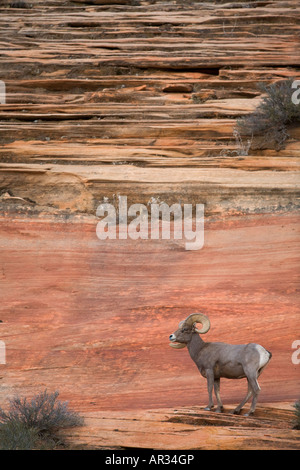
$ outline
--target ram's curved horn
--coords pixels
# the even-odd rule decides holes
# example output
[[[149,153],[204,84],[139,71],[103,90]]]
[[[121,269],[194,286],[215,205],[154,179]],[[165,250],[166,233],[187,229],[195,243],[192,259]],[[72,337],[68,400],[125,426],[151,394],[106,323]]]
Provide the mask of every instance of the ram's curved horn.
[[[173,347],[171,348],[180,349],[186,347],[186,344],[184,343],[179,343],[173,342],[175,343],[169,343],[169,346]]]
[[[185,323],[190,326],[194,324],[195,323],[199,323],[203,324],[201,329],[195,328],[195,331],[200,334],[204,334],[208,332],[210,328],[210,322],[209,318],[205,315],[200,313],[195,313],[190,315],[185,319],[184,323]]]

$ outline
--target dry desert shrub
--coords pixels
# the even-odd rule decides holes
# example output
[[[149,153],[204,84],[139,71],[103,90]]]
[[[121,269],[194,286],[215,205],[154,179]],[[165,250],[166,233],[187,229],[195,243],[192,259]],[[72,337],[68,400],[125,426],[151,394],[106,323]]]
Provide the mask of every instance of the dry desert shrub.
[[[292,95],[295,91],[292,87],[293,79],[286,80],[274,83],[268,86],[266,85],[259,86],[265,94],[261,103],[254,112],[238,120],[236,128],[237,132],[241,135],[256,136],[260,137],[256,141],[256,148],[260,149],[273,147],[278,150],[282,148],[288,136],[287,127],[300,121],[300,105],[293,102]]]
[[[70,427],[79,426],[83,424],[83,419],[75,412],[68,408],[68,403],[57,400],[59,392],[49,393],[46,390],[34,396],[31,400],[17,396],[11,399],[9,408],[6,412],[0,407],[0,449],[11,449],[18,450],[42,448],[54,448],[57,444],[61,442],[57,436],[57,431],[63,428]]]

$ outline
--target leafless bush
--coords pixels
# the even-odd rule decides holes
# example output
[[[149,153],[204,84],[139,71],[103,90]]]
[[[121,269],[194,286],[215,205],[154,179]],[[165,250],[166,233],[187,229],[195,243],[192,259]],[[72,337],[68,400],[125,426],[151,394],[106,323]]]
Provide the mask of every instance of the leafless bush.
[[[60,429],[70,427],[79,426],[83,424],[83,419],[75,412],[69,409],[67,402],[62,402],[57,400],[59,392],[49,393],[45,390],[32,398],[31,400],[17,396],[10,400],[10,406],[7,412],[0,408],[0,448],[19,449],[35,448],[38,443],[41,448],[44,444],[49,447],[49,443],[54,446],[57,441],[56,432]]]
[[[269,146],[279,149],[283,147],[288,135],[287,126],[300,121],[300,106],[292,102],[292,95],[293,91],[292,87],[293,79],[288,79],[268,86],[264,85],[260,87],[265,94],[262,102],[254,112],[238,120],[236,128],[241,135],[246,135],[261,136],[258,148],[265,148]]]

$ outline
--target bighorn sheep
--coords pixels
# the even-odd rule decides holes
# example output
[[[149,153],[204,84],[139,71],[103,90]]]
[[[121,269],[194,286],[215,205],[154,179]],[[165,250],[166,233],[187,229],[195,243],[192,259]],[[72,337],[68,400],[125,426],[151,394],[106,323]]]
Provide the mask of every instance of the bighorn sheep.
[[[253,343],[238,345],[232,345],[220,342],[204,342],[198,333],[202,334],[207,333],[210,328],[210,319],[205,315],[200,313],[196,313],[188,316],[184,321],[180,322],[178,330],[169,337],[171,347],[179,349],[187,346],[191,357],[197,366],[201,375],[207,379],[207,383],[209,399],[209,403],[205,410],[209,411],[214,407],[212,395],[213,386],[218,405],[215,412],[223,412],[223,407],[220,395],[220,378],[223,377],[233,379],[247,378],[248,384],[248,393],[241,403],[235,408],[234,413],[239,414],[242,408],[253,394],[253,399],[248,415],[254,413],[257,400],[260,389],[257,379],[260,374],[271,358],[272,354],[260,345]],[[199,329],[195,327],[196,323],[201,323],[203,328]]]

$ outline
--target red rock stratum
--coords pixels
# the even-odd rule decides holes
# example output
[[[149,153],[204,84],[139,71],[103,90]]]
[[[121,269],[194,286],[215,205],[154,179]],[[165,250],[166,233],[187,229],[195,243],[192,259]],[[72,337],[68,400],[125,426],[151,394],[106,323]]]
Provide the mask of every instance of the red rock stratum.
[[[296,339],[299,326],[299,296],[297,286],[299,270],[299,218],[292,214],[232,218],[225,222],[208,222],[205,231],[205,246],[202,250],[186,252],[181,241],[123,240],[99,241],[96,236],[94,223],[77,223],[25,220],[2,220],[1,237],[2,282],[1,335],[7,346],[7,366],[1,366],[1,402],[15,393],[33,395],[40,388],[56,389],[78,410],[89,417],[91,412],[115,410],[120,418],[138,410],[185,407],[205,406],[207,399],[206,383],[185,351],[175,351],[168,346],[168,336],[189,313],[201,310],[209,315],[213,327],[204,339],[236,343],[258,342],[272,352],[273,358],[259,380],[262,389],[259,402],[296,401],[299,389],[299,366],[292,363],[292,343]],[[224,381],[220,387],[226,407],[238,402],[247,390],[245,381]],[[106,446],[126,445],[102,435],[98,443],[100,447],[103,437]],[[164,428],[164,423],[158,422],[156,426]],[[136,446],[145,446],[137,439]]]

